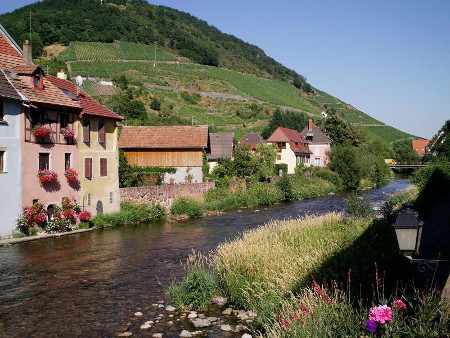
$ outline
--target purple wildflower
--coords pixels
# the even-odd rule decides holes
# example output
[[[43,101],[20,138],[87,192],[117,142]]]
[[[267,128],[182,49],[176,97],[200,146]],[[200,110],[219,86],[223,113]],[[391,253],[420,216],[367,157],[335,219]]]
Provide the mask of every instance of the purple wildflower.
[[[365,319],[362,324],[363,328],[370,332],[375,332],[377,328],[377,326],[376,322],[369,319]]]

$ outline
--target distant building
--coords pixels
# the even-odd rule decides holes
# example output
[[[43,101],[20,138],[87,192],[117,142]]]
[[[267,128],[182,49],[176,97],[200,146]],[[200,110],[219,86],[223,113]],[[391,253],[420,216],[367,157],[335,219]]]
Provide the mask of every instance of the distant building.
[[[217,164],[217,160],[221,158],[227,158],[231,159],[233,155],[233,152],[235,144],[234,137],[234,133],[210,133],[209,135],[210,145],[209,149],[211,149],[207,155],[207,160],[210,166],[209,170],[212,171]]]
[[[300,133],[309,143],[308,144],[309,148],[312,152],[310,164],[314,166],[318,166],[322,167],[328,165],[329,161],[328,152],[330,151],[332,140],[319,129],[312,121],[312,119],[309,119],[308,126],[303,129]]]
[[[246,145],[250,146],[253,150],[256,150],[258,144],[261,143],[265,143],[265,141],[261,135],[257,133],[247,133],[239,140],[238,144],[241,145]]]
[[[289,128],[278,127],[272,135],[268,138],[267,143],[275,144],[277,148],[277,157],[276,164],[286,163],[288,167],[288,174],[292,174],[295,173],[295,167],[299,164],[310,165],[311,152],[308,145],[308,141],[297,131]]]
[[[133,166],[150,167],[173,167],[177,170],[175,174],[166,174],[164,178],[164,183],[203,182],[203,177],[202,167],[203,163],[203,151],[208,149],[209,143],[208,126],[165,126],[161,127],[151,126],[141,126],[137,127],[125,126],[122,130],[120,138],[119,146],[124,152],[129,164]]]
[[[119,165],[118,152],[118,122],[123,121],[122,117],[105,107],[82,90],[77,90],[76,85],[69,81],[51,76],[46,76],[52,84],[79,102],[82,109],[80,116],[81,121],[76,124],[78,137],[76,142],[78,147],[79,159],[77,166],[79,170],[80,194],[80,204],[94,215],[104,213],[111,213],[120,211],[119,177],[118,170]]]
[[[420,139],[416,140],[412,140],[412,146],[414,151],[416,151],[419,156],[422,157],[426,154],[429,153],[429,146],[430,140],[423,139]]]

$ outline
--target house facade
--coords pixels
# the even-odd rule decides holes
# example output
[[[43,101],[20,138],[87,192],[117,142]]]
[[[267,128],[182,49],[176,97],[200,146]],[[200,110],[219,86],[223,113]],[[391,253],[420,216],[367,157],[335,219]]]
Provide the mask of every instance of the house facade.
[[[294,174],[296,165],[302,164],[309,166],[312,152],[310,151],[307,140],[301,136],[299,132],[295,130],[287,128],[279,127],[274,132],[267,141],[267,143],[275,144],[277,148],[277,155],[276,164],[287,164],[288,168],[288,174]]]
[[[15,221],[21,212],[22,206],[22,157],[20,132],[21,130],[20,125],[22,106],[22,97],[11,84],[2,70],[0,70],[0,185],[1,189],[0,194],[0,199],[2,207],[2,220],[0,223],[0,238],[13,235]]]
[[[148,126],[141,126],[137,127],[125,126],[122,130],[120,138],[119,146],[124,152],[129,164],[133,166],[148,167],[173,167],[177,171],[173,174],[165,173],[164,182],[169,183],[203,182],[203,151],[207,150],[209,146],[209,134],[207,126],[166,126],[162,127]]]
[[[429,145],[431,141],[426,139],[419,139],[417,140],[412,140],[412,146],[414,151],[421,157],[422,157],[426,154],[429,153]]]
[[[231,159],[233,155],[233,152],[235,144],[234,137],[234,133],[209,133],[209,137],[210,143],[209,151],[207,155],[207,159],[209,166],[209,170],[211,173],[217,164],[218,159],[223,158],[227,158]]]
[[[308,126],[303,129],[300,133],[305,139],[309,142],[308,145],[311,152],[310,165],[322,167],[329,165],[329,159],[328,154],[331,148],[332,140],[326,135],[313,123],[312,119],[309,119]]]
[[[79,102],[81,108],[80,119],[76,126],[78,157],[77,165],[79,169],[80,197],[80,203],[82,207],[93,215],[100,213],[110,213],[120,211],[120,201],[118,168],[119,164],[118,147],[118,124],[123,118],[102,105],[82,90],[77,89],[75,84],[62,78],[47,76],[50,82],[62,91],[68,93]]]

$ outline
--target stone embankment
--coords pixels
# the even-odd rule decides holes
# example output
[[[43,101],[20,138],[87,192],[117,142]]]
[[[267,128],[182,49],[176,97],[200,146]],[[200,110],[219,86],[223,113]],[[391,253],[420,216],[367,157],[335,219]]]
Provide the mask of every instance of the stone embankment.
[[[175,199],[179,197],[189,196],[192,197],[202,197],[206,192],[215,187],[215,182],[202,182],[204,183],[181,184],[171,185],[153,186],[126,188],[120,188],[120,196],[121,202],[142,203],[158,203],[167,209],[170,209]]]

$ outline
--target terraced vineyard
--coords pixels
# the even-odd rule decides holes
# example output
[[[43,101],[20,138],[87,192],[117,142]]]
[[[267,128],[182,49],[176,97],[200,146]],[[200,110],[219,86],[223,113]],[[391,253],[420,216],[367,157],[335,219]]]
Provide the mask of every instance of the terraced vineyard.
[[[70,61],[71,75],[111,79],[118,75],[125,75],[130,82],[137,84],[150,84],[144,87],[145,98],[156,97],[173,105],[177,115],[189,121],[193,118],[195,123],[212,125],[218,130],[233,131],[238,135],[251,131],[262,131],[269,115],[264,113],[271,112],[277,107],[287,107],[319,116],[321,111],[334,108],[349,123],[360,125],[367,125],[371,135],[379,135],[388,143],[398,139],[411,138],[413,136],[388,126],[342,101],[318,89],[315,94],[306,94],[287,82],[259,77],[253,75],[210,66],[180,62],[157,63],[156,68],[151,61],[154,60],[154,46],[123,42],[111,43],[73,42],[57,59],[64,61]],[[227,96],[233,95],[254,100],[263,103],[263,112],[246,119],[241,117],[238,112],[248,112],[250,103],[231,99]],[[217,93],[216,98],[203,98],[199,104],[194,105],[184,101],[177,92],[181,90],[199,93]],[[90,84],[85,89],[96,97],[108,95],[101,87]],[[175,61],[176,58],[157,49],[157,61]],[[379,125],[374,127],[369,125]]]
[[[155,47],[153,46],[125,42],[111,43],[89,42],[72,42],[68,48],[64,52],[60,54],[59,59],[65,61],[88,60],[144,60],[155,61]],[[171,56],[157,48],[156,51],[156,61],[172,61],[177,60],[172,56]]]

